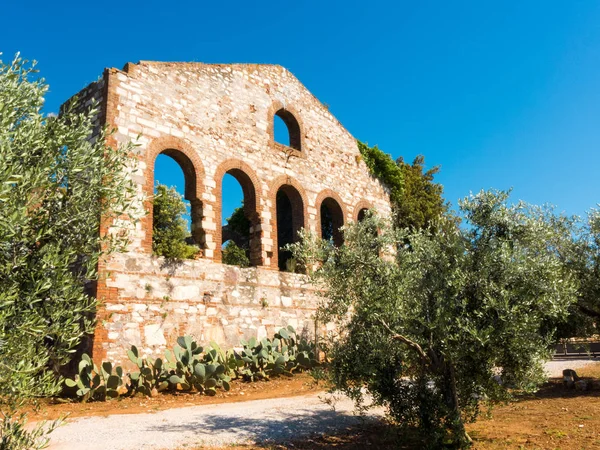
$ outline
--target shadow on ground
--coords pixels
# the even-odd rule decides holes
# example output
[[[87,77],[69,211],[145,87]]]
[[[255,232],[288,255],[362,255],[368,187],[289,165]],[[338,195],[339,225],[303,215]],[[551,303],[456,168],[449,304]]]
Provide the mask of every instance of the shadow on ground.
[[[535,394],[527,394],[521,395],[515,398],[514,402],[519,402],[531,400],[565,398],[565,399],[579,397],[600,397],[600,390],[592,386],[593,378],[581,378],[589,383],[590,389],[586,390],[577,390],[573,388],[567,388],[561,379],[557,378],[550,379],[548,382],[541,386]]]
[[[223,437],[229,437],[231,441],[240,442],[244,441],[248,442],[265,443],[287,442],[302,437],[321,435],[331,435],[357,426],[371,424],[379,424],[379,419],[375,417],[363,417],[344,412],[329,410],[314,411],[309,409],[300,409],[291,414],[281,411],[275,416],[255,418],[251,417],[243,418],[233,415],[199,413],[187,418],[186,423],[179,426],[172,423],[147,427],[146,432],[157,431],[161,433],[178,435],[184,432],[189,433],[193,431],[195,438],[208,442],[212,440],[211,436],[220,435],[219,441],[223,441]]]

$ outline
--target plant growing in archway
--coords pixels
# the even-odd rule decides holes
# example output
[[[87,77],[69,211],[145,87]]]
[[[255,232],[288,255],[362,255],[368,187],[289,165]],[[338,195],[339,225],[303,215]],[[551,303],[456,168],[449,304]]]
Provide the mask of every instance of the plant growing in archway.
[[[239,246],[233,241],[229,240],[225,245],[222,251],[222,263],[230,265],[235,265],[241,267],[250,267],[250,261],[247,250]]]
[[[168,258],[175,259],[189,259],[194,257],[199,251],[198,247],[187,242],[191,238],[188,233],[185,220],[183,216],[186,212],[185,204],[181,196],[174,187],[168,187],[159,183],[156,187],[153,203],[153,239],[152,246],[154,254]]]
[[[236,208],[227,220],[227,224],[223,228],[223,234],[227,233],[232,238],[226,242],[222,252],[222,262],[229,265],[236,265],[242,267],[250,267],[250,222],[247,218],[244,212],[244,207],[242,203],[242,206]]]

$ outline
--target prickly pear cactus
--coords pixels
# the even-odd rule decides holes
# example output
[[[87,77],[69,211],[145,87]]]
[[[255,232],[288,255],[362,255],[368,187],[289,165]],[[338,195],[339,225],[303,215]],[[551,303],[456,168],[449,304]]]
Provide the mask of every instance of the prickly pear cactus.
[[[101,369],[98,368],[87,354],[83,354],[82,359],[78,366],[78,373],[73,379],[67,378],[65,381],[65,385],[70,388],[76,388],[76,395],[84,402],[95,400],[104,401],[108,398],[116,398],[119,394],[118,390],[122,383],[123,372],[121,367],[116,367],[114,374],[111,362],[105,362],[101,364]]]
[[[161,391],[169,388],[168,377],[162,359],[159,358],[155,360],[141,357],[136,346],[132,345],[131,349],[128,352],[129,359],[138,367],[139,371],[128,373],[129,382],[127,385],[127,392],[131,395],[138,395],[151,396],[154,389]]]
[[[165,360],[159,358],[155,360],[141,356],[136,346],[131,346],[127,353],[129,359],[138,369],[127,374],[128,381],[125,386],[128,394],[150,396],[156,391],[172,390],[195,391],[209,395],[216,395],[217,389],[230,390],[230,380],[237,378],[253,381],[281,375],[291,376],[296,372],[313,368],[317,363],[312,346],[304,340],[299,341],[293,328],[289,326],[278,330],[273,339],[263,338],[259,340],[252,338],[247,341],[241,340],[242,349],[239,353],[232,349],[225,351],[215,342],[210,342],[210,348],[205,351],[191,336],[180,336],[172,350],[165,351]],[[84,353],[78,367],[78,374],[72,379],[65,379],[65,386],[74,389],[83,402],[117,397],[124,384],[123,368],[114,366],[109,362],[102,363],[100,369],[96,367],[90,357]]]

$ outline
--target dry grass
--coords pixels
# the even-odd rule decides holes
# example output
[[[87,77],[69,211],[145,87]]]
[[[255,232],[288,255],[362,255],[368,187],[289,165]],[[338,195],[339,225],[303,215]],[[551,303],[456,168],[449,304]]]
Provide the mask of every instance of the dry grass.
[[[514,448],[541,449],[591,449],[600,448],[600,391],[596,390],[583,392],[565,389],[560,380],[553,380],[535,395],[507,405],[495,408],[491,418],[483,419],[467,427],[476,442],[476,449],[510,449]]]
[[[483,450],[512,449],[559,449],[563,450],[600,449],[600,388],[597,383],[600,378],[600,362],[578,370],[579,375],[591,381],[596,380],[596,386],[591,390],[583,392],[565,388],[561,379],[553,379],[534,395],[522,398],[512,403],[494,408],[491,418],[483,418],[466,428],[474,440],[474,449]],[[339,450],[390,449],[420,449],[424,446],[416,434],[410,435],[400,435],[384,424],[364,428],[358,427],[342,431],[338,436],[322,436],[301,440],[283,445],[252,445],[227,447],[228,449],[245,450],[322,449],[331,448]]]

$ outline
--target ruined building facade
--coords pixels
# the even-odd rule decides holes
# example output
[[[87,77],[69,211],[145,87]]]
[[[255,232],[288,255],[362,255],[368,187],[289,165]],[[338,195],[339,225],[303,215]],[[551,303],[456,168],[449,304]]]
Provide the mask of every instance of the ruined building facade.
[[[318,295],[304,275],[287,272],[281,247],[295,238],[300,227],[321,234],[322,215],[327,214],[334,228],[333,241],[339,245],[344,237],[336,229],[357,219],[365,209],[374,208],[382,215],[390,214],[389,199],[384,187],[371,175],[361,158],[355,139],[289,71],[277,65],[176,63],[142,62],[125,66],[123,70],[107,69],[99,80],[78,93],[81,102],[99,101],[100,109],[96,123],[117,129],[108,141],[112,146],[134,140],[137,169],[131,176],[145,200],[138,205],[149,213],[139,222],[129,224],[130,242],[126,253],[113,254],[101,264],[97,295],[101,303],[93,346],[94,357],[120,361],[129,345],[136,345],[149,355],[161,354],[179,335],[192,334],[199,342],[215,341],[225,345],[235,345],[242,338],[269,336],[281,326],[291,324],[300,332],[315,333],[314,313]],[[152,206],[155,160],[162,152],[178,162],[185,176],[185,198],[190,201],[192,237],[202,250],[200,258],[172,264],[152,254]],[[250,223],[250,256],[252,267],[244,268],[222,264],[222,179],[226,173],[238,179],[244,194],[244,212]],[[274,142],[274,116],[280,116],[289,130],[289,146]],[[106,223],[102,232],[108,231],[112,225]]]

